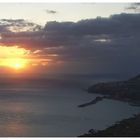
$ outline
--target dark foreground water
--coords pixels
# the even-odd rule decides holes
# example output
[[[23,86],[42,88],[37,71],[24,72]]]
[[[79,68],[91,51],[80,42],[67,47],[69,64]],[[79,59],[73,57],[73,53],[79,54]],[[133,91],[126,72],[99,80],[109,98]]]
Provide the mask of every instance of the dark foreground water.
[[[82,134],[86,132],[91,128],[98,129],[103,129],[124,118],[127,118],[139,112],[140,112],[140,108],[130,106],[126,103],[120,102],[121,101],[108,100],[106,99],[94,105],[89,106],[84,108],[78,108],[77,106],[91,100],[98,95],[90,94],[86,93],[83,89],[88,85],[86,82],[81,84],[78,80],[76,82],[68,80],[43,80],[42,82],[37,80],[38,82],[26,80],[13,80],[11,81],[7,79],[6,81],[0,83],[0,136],[62,136],[77,136]]]

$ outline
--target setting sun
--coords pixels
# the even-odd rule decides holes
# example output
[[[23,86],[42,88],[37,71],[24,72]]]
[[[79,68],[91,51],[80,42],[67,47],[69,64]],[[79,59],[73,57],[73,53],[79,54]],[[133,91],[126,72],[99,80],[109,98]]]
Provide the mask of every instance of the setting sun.
[[[18,63],[17,63],[14,65],[15,69],[19,69],[22,68],[22,65]]]
[[[4,66],[5,66],[16,69],[20,69],[25,68],[28,62],[28,60],[26,59],[20,58],[16,58],[12,59],[6,58],[8,59],[4,59],[3,61],[4,62],[0,64]]]
[[[29,62],[29,59],[28,61],[27,57],[29,53],[29,51],[24,49],[25,48],[18,48],[17,46],[9,47],[4,46],[0,46],[1,51],[0,54],[1,58],[0,59],[0,66],[9,67],[17,70],[25,68]]]

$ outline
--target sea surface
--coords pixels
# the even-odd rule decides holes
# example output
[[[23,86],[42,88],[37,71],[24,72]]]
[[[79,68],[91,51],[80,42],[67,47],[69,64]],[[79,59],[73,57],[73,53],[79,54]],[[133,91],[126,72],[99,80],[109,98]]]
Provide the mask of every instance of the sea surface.
[[[1,79],[0,84],[0,136],[21,136],[25,137],[36,136],[40,137],[44,136],[49,137],[73,137],[78,136],[87,132],[92,128],[97,129],[103,129],[111,125],[116,122],[129,117],[140,112],[140,108],[138,107],[130,106],[129,104],[119,101],[112,100],[106,99],[94,105],[88,106],[84,108],[78,108],[78,105],[88,102],[94,99],[98,95],[94,94],[90,94],[85,91],[86,88],[93,83],[96,83],[100,81],[108,81],[116,79],[114,78],[103,78],[96,76],[89,77],[85,76],[63,76],[65,77],[59,76],[61,77],[53,78],[36,79],[20,78],[11,78]]]

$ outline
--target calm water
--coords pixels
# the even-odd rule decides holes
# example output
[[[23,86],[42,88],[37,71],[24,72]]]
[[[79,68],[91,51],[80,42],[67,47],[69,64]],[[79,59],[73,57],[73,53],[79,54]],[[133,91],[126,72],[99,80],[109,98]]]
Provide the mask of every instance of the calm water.
[[[87,132],[90,128],[99,129],[103,129],[124,118],[127,118],[139,112],[140,112],[140,107],[134,107],[130,106],[126,103],[118,101],[108,100],[106,99],[94,105],[83,108],[76,107],[80,104],[90,101],[98,95],[90,94],[86,93],[82,88],[83,86],[84,88],[90,83],[80,83],[80,81],[78,85],[78,80],[69,82],[61,79],[62,80],[48,80],[44,83],[39,82],[37,83],[25,81],[20,83],[12,82],[13,84],[6,82],[0,86],[0,136],[77,136]]]

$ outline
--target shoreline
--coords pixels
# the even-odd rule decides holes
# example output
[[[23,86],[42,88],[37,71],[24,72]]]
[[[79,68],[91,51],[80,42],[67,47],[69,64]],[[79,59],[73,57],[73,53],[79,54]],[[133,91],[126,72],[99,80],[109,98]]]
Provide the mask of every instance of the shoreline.
[[[79,137],[140,137],[140,114],[136,114],[138,115],[135,115],[132,117],[126,119],[122,119],[124,120],[118,122],[107,128],[103,130],[97,130],[91,129],[86,133],[82,135],[78,136]]]
[[[97,103],[101,101],[105,98],[104,96],[100,97],[102,96],[97,96],[96,98],[89,102],[88,102],[77,106],[80,108],[85,107],[96,104]]]
[[[102,95],[101,96],[103,97],[98,96],[93,100],[92,101],[78,106],[79,107],[84,107],[98,103],[98,102],[103,100],[104,98],[114,100],[125,102],[127,102],[129,105],[134,106],[140,107],[140,75],[139,75],[135,77],[127,80],[125,81],[110,82],[104,83],[98,83],[89,87],[86,91],[89,93]],[[134,116],[127,119],[124,119],[118,123],[116,123],[109,127],[103,130],[97,130],[91,129],[86,133],[78,137],[140,137],[140,114],[138,114]]]
[[[94,93],[104,96],[106,98],[110,99],[117,100],[125,102],[128,102],[130,105],[135,106],[140,106],[140,75],[137,76],[124,81],[108,82],[98,83],[93,85],[89,87],[86,91],[89,93],[96,94]]]
[[[139,101],[134,100],[136,101],[128,99],[115,98],[110,96],[109,96],[98,96],[91,101],[78,105],[79,108],[81,108],[89,106],[96,104],[101,101],[105,99],[107,99],[119,101],[127,103],[131,106],[133,106],[140,107],[140,101],[138,100]]]

